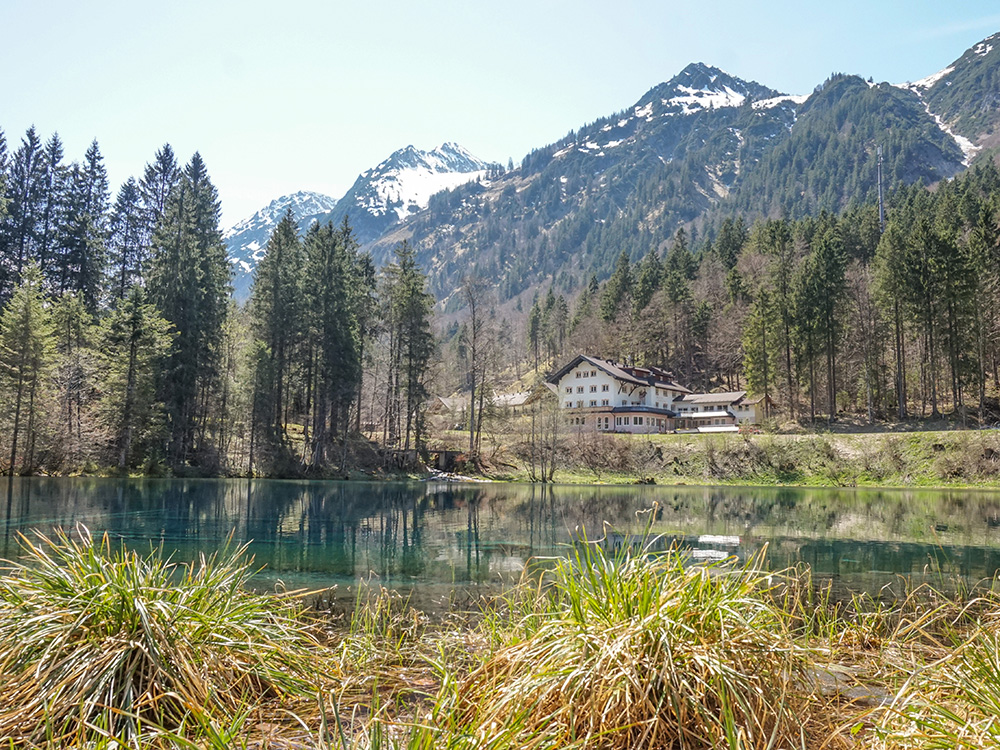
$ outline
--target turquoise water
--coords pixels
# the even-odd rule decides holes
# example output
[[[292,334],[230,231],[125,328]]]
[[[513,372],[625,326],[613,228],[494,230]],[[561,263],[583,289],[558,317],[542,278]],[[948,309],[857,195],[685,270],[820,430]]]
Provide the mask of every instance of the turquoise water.
[[[228,542],[250,544],[261,587],[318,588],[336,585],[340,597],[349,597],[359,582],[385,585],[435,600],[501,587],[520,577],[529,558],[562,554],[575,540],[603,538],[606,545],[632,544],[655,512],[651,530],[664,536],[660,544],[682,544],[698,559],[756,554],[766,543],[768,564],[777,569],[803,562],[844,589],[890,594],[925,581],[948,589],[957,579],[973,584],[1000,571],[1000,494],[970,491],[821,490],[780,488],[608,487],[423,483],[373,483],[248,480],[130,480],[75,478],[15,479],[7,486],[1,555],[8,559],[18,557],[18,534],[84,525],[93,533],[106,533],[141,551],[157,545],[183,561],[217,550]]]

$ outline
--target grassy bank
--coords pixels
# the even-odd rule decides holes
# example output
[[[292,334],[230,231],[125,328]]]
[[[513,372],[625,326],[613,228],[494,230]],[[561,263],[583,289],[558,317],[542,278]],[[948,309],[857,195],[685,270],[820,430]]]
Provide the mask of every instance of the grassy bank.
[[[676,550],[655,555],[640,547],[610,553],[599,543],[577,545],[568,559],[538,561],[519,587],[470,611],[429,619],[389,592],[375,592],[344,622],[303,606],[301,596],[249,594],[242,585],[252,570],[236,553],[185,566],[122,552],[106,541],[84,537],[24,542],[25,559],[0,577],[0,678],[5,686],[0,715],[0,746],[12,748],[570,748],[1000,748],[995,713],[1000,690],[1000,598],[946,600],[925,588],[890,606],[864,598],[835,603],[815,587],[805,571],[764,572],[758,563],[691,566]]]
[[[618,483],[780,485],[843,487],[966,487],[1000,488],[1000,431],[967,431],[860,433],[721,435],[619,435],[584,433],[565,436],[559,444],[554,481],[569,483]],[[502,449],[492,455],[487,474],[496,478],[525,481],[529,475],[524,466],[524,451]]]

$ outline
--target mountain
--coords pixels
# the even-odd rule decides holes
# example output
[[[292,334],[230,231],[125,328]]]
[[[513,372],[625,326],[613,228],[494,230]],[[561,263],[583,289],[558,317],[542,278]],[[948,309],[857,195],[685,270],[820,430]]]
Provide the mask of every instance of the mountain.
[[[634,258],[666,243],[679,226],[695,221],[728,195],[744,174],[790,132],[803,97],[788,96],[754,82],[743,81],[719,69],[697,62],[648,92],[631,107],[572,132],[558,142],[527,154],[518,169],[489,181],[470,184],[433,197],[426,211],[414,215],[370,245],[377,262],[384,260],[395,243],[407,238],[418,247],[418,256],[431,275],[432,292],[445,297],[468,272],[499,281],[502,297],[511,297],[545,278],[580,279],[592,272],[605,273],[623,250]]]
[[[418,150],[411,145],[395,152],[377,166],[362,173],[325,219],[338,224],[347,216],[360,243],[368,243],[383,235],[390,227],[425,208],[433,194],[484,178],[501,170],[500,165],[486,162],[474,156],[460,145],[448,142],[430,151]]]
[[[940,128],[954,137],[965,153],[967,162],[983,149],[1000,146],[1000,134],[997,127],[1000,123],[1000,33],[996,33],[971,47],[961,57],[941,71],[918,81],[900,86],[917,94]]]
[[[256,265],[264,255],[267,242],[272,232],[287,210],[291,210],[303,231],[315,220],[325,215],[336,206],[337,201],[325,195],[307,191],[301,191],[275,199],[250,217],[243,220],[224,232],[223,237],[234,272],[233,285],[236,299],[242,301],[248,297]]]
[[[862,80],[859,76],[836,74],[806,96],[790,96],[701,63],[691,64],[673,78],[653,88],[629,108],[572,132],[559,141],[529,153],[515,171],[433,196],[426,209],[397,224],[368,246],[377,261],[384,261],[395,244],[404,239],[414,244],[437,297],[447,299],[469,273],[497,281],[501,298],[511,298],[539,284],[552,282],[568,290],[594,275],[607,277],[621,251],[636,261],[651,250],[664,251],[680,227],[696,238],[710,239],[723,219],[732,215],[800,217],[823,210],[836,211],[876,199],[877,147],[883,146],[885,184],[935,182],[963,171],[975,149],[989,144],[998,115],[1000,43],[999,34],[975,46],[945,71],[918,84],[899,86]]]
[[[929,185],[951,178],[985,155],[1000,151],[1000,33],[973,46],[946,69],[914,83],[892,85],[836,73],[807,95],[789,95],[698,62],[653,88],[630,107],[574,130],[558,141],[531,151],[511,172],[482,161],[452,143],[427,152],[408,146],[361,175],[344,197],[321,218],[339,223],[347,215],[359,240],[381,265],[400,241],[410,240],[429,275],[431,292],[446,301],[470,273],[494,281],[503,300],[550,282],[569,291],[593,275],[606,278],[623,251],[635,262],[652,250],[663,253],[681,227],[695,246],[705,246],[724,219],[740,214],[750,222],[761,216],[797,218],[825,210],[835,212],[876,199],[877,148],[882,147],[885,186],[921,181]]]

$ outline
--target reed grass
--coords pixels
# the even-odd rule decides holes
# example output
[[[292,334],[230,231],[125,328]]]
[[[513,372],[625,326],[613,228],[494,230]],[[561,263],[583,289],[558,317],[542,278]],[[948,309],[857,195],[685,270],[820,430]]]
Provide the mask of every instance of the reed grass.
[[[23,558],[9,566],[0,580],[0,683],[4,688],[0,709],[0,740],[9,747],[70,746],[110,738],[129,747],[143,739],[229,724],[263,700],[314,693],[315,665],[309,661],[318,644],[291,596],[251,594],[246,585],[253,571],[242,547],[228,549],[192,564],[173,563],[155,551],[145,556],[114,547],[106,535],[95,539],[82,527],[75,539],[64,533],[21,540]]]
[[[564,558],[536,560],[520,585],[470,611],[430,620],[393,591],[366,588],[348,624],[321,626],[293,595],[251,593],[246,586],[254,571],[242,548],[227,549],[192,564],[173,563],[155,551],[141,556],[81,530],[75,535],[21,539],[24,556],[0,575],[0,748],[129,748],[379,750],[542,750],[560,748],[712,750],[805,750],[917,748],[1000,749],[1000,597],[963,591],[949,598],[923,586],[890,603],[866,595],[838,601],[804,569],[768,572],[763,558],[694,565],[680,549],[658,550],[655,539],[578,541]]]
[[[811,654],[791,633],[789,619],[771,602],[778,575],[761,572],[756,559],[743,566],[732,563],[692,566],[678,549],[655,555],[648,546],[608,554],[600,544],[584,542],[576,546],[569,559],[557,560],[531,614],[512,632],[508,642],[458,685],[445,723],[449,733],[472,738],[474,746],[501,741],[502,747],[695,748],[804,748],[830,724],[822,716],[830,707],[826,698],[812,689],[806,676]]]

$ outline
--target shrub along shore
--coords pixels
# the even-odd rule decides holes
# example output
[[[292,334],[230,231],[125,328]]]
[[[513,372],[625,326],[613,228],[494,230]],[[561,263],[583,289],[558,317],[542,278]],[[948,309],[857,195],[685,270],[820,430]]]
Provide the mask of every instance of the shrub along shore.
[[[254,594],[245,587],[254,569],[239,548],[184,566],[152,553],[142,557],[79,530],[75,535],[23,540],[23,557],[0,576],[0,676],[5,690],[0,712],[0,746],[7,748],[678,748],[999,748],[996,708],[1000,699],[1000,597],[991,593],[947,599],[924,587],[888,605],[863,596],[837,603],[802,570],[766,572],[761,559],[692,566],[678,550],[655,554],[648,545],[608,553],[600,542],[579,543],[567,558],[537,560],[519,586],[468,611],[428,618],[388,591],[372,592],[345,621],[304,605],[302,594]]]
[[[552,481],[564,483],[630,483],[845,487],[975,487],[1000,489],[1000,430],[944,430],[920,432],[623,436],[585,432],[565,437],[556,453]],[[528,480],[533,473],[522,455],[515,455],[503,445],[485,456],[487,477],[514,480]]]

